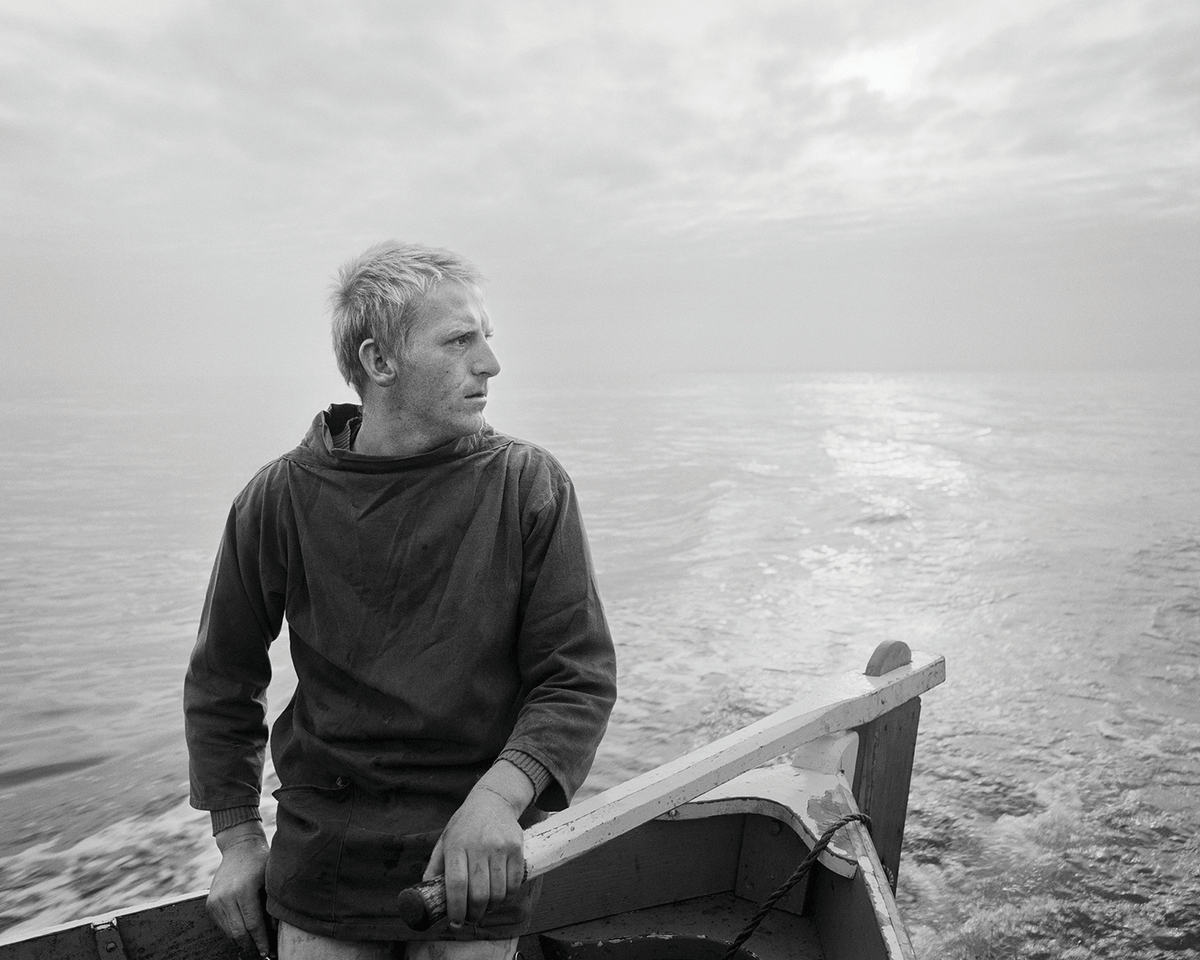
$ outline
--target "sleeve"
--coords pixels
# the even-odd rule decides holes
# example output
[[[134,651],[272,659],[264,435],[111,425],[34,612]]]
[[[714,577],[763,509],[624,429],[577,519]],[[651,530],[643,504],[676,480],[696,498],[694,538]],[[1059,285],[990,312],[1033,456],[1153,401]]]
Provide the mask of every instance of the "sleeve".
[[[235,501],[228,517],[207,590],[197,638],[184,683],[185,732],[189,754],[190,802],[198,809],[219,811],[246,806],[258,807],[267,738],[266,691],[271,675],[268,647],[281,631],[286,589],[286,539],[279,533],[278,509],[264,509],[273,499],[261,473]]]
[[[540,762],[519,750],[507,748],[498,756],[497,760],[506,760],[514,765],[528,777],[534,789],[534,801],[538,799],[552,780],[552,775]]]
[[[258,806],[241,806],[211,811],[211,818],[212,832],[214,836],[224,830],[244,822],[261,821],[262,817]]]
[[[523,543],[523,577],[519,618],[518,650],[523,696],[515,727],[504,749],[523,753],[548,770],[551,779],[539,793],[538,807],[551,811],[564,808],[587,776],[616,698],[616,667],[614,647],[598,593],[591,556],[574,488],[564,473],[560,473],[536,514]]]

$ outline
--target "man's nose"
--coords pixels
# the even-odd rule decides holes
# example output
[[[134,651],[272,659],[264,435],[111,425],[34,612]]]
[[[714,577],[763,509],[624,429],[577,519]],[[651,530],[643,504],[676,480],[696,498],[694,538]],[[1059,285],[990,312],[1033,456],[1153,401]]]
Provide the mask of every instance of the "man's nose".
[[[475,365],[475,374],[491,377],[498,375],[501,368],[498,360],[488,340],[482,340],[482,349]]]

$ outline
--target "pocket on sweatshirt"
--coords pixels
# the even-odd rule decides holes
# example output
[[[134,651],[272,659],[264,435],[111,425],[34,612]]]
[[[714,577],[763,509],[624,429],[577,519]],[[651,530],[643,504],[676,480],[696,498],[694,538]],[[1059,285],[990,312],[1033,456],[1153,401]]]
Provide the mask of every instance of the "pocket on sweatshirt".
[[[350,783],[346,782],[332,786],[296,785],[278,788],[273,794],[277,801],[276,830],[272,840],[267,872],[267,888],[269,896],[299,913],[316,918],[335,920],[337,912],[339,864],[344,838],[353,807],[353,792]]]

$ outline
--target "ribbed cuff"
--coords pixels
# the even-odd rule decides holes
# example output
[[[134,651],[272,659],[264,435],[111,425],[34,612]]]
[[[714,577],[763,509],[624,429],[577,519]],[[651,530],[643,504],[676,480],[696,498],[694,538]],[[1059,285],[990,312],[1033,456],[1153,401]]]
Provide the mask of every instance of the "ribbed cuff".
[[[211,812],[212,832],[214,836],[223,830],[241,823],[254,820],[261,821],[261,814],[258,807],[246,805]]]
[[[543,791],[553,781],[553,776],[547,768],[533,757],[519,750],[513,749],[506,749],[499,755],[498,760],[505,760],[511,763],[523,772],[532,782],[534,789],[534,800],[538,799]]]

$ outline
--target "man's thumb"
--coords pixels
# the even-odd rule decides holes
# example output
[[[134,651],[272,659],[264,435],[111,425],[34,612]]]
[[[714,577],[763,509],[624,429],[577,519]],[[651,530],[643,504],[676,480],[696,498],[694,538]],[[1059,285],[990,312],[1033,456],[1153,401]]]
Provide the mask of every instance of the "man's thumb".
[[[423,875],[422,880],[427,881],[444,875],[445,871],[444,853],[443,846],[443,839],[439,838],[433,850],[428,864]]]

